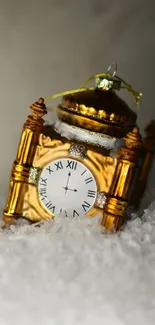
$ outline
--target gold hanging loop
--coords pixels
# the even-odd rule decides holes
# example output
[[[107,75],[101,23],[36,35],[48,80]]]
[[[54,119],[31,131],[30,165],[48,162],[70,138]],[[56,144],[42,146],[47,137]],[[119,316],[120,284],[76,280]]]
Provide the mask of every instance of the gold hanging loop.
[[[109,66],[107,70],[107,74],[108,73],[111,71],[112,65],[115,65],[115,69],[112,75],[114,77],[116,75],[117,71],[117,63],[116,62],[112,62]]]

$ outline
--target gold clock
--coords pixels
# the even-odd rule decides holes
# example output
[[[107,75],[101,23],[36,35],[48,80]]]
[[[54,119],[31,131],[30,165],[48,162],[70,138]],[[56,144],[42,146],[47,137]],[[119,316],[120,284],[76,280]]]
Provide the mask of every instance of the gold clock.
[[[121,79],[109,71],[95,76],[96,86],[89,88],[84,85],[79,89],[52,96],[52,98],[62,95],[62,102],[57,108],[57,121],[51,125],[45,124],[42,118],[48,111],[43,98],[41,98],[30,107],[31,113],[24,124],[16,158],[13,164],[10,180],[9,194],[3,214],[4,223],[8,224],[21,217],[34,222],[52,218],[59,214],[63,218],[69,217],[73,218],[86,216],[95,217],[98,213],[102,214],[102,225],[108,230],[118,230],[122,224],[129,201],[129,196],[138,155],[138,150],[141,145],[141,138],[136,122],[136,115],[120,97],[116,94],[116,90],[125,88],[132,93],[138,103],[141,94],[135,92],[132,88]]]

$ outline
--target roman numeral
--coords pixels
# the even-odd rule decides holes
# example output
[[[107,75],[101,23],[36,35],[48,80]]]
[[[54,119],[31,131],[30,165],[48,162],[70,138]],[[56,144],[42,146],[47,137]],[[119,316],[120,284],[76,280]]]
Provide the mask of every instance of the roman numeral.
[[[85,180],[86,185],[87,184],[93,181],[93,179],[94,178],[90,177],[86,179]]]
[[[73,210],[73,217],[77,216],[75,215],[79,216],[78,212],[75,210]]]
[[[40,186],[47,186],[47,179],[40,178]]]
[[[63,169],[63,166],[61,161],[57,162],[59,163],[55,163],[56,168],[57,167],[56,171],[59,169]]]
[[[83,174],[88,170],[84,170],[82,174],[81,175],[81,176],[85,175]]]
[[[55,210],[55,205],[54,207],[51,201],[47,202],[45,205],[53,214]]]
[[[50,175],[53,171],[50,166],[45,169],[48,170],[48,171]]]
[[[43,199],[47,198],[46,192],[46,188],[40,188],[39,193],[41,197],[41,200],[45,200]]]
[[[66,215],[64,216],[67,217],[68,217],[67,212],[68,211],[64,210],[60,209],[60,214]]]
[[[82,203],[82,207],[85,212],[87,211],[87,207],[88,209],[91,205],[87,202],[85,200],[83,205]]]
[[[73,169],[76,170],[77,166],[77,162],[73,161],[71,161],[67,160],[67,163],[66,168],[68,168],[68,167],[72,169],[73,171]]]
[[[96,192],[93,190],[88,190],[88,192],[87,196],[90,197],[95,198]]]

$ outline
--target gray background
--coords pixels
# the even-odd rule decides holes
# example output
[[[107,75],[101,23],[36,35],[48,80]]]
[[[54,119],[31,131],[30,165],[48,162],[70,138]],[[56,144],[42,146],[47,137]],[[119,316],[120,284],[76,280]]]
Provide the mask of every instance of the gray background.
[[[79,87],[84,80],[93,74],[105,71],[108,65],[113,61],[118,62],[118,74],[133,86],[136,90],[144,92],[138,119],[138,123],[143,133],[144,126],[155,117],[155,107],[154,103],[155,89],[154,61],[155,53],[155,0],[112,0],[29,0],[25,1],[19,0],[0,0],[0,71],[1,99],[0,108],[1,112],[0,129],[1,163],[0,169],[1,187],[1,195],[5,196],[7,192],[10,169],[15,156],[22,126],[28,113],[28,107],[41,96],[45,98],[58,91]],[[155,188],[152,171],[150,180],[151,188]]]

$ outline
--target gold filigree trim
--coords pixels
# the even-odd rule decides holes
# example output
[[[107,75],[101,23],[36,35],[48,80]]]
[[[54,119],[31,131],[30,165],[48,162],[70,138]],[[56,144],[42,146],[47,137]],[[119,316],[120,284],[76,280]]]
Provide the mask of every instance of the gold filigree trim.
[[[93,107],[88,107],[85,105],[84,104],[72,103],[72,106],[68,106],[64,104],[57,107],[60,109],[64,109],[69,111],[70,112],[74,112],[78,113],[87,117],[91,117],[91,118],[99,120],[101,122],[107,121],[112,122],[123,124],[124,122],[129,123],[130,121],[130,117],[126,117],[121,115],[116,115],[116,114],[112,112],[112,113],[107,112],[104,110],[98,110]]]

